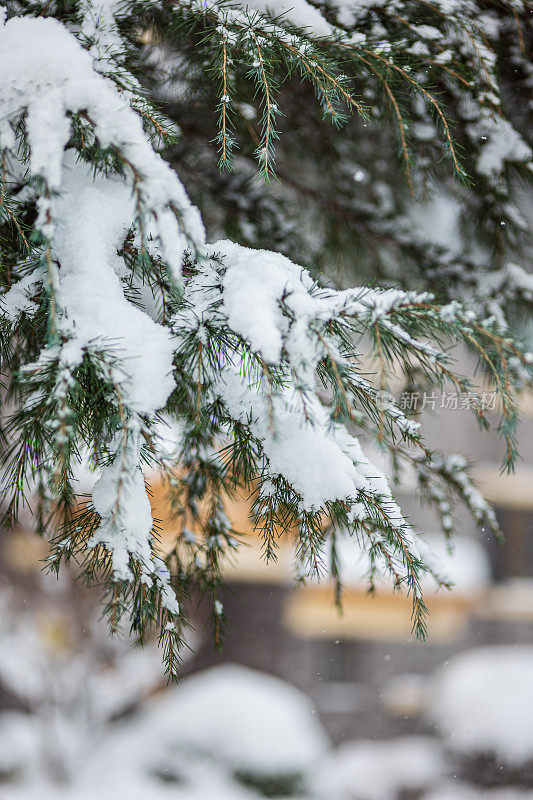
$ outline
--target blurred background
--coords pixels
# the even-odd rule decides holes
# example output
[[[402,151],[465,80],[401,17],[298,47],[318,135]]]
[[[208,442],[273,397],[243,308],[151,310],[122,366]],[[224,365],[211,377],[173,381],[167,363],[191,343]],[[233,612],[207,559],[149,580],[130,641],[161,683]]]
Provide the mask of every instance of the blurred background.
[[[533,797],[533,468],[533,403],[523,398],[520,448],[524,458],[514,475],[501,475],[498,466],[502,448],[495,435],[478,433],[468,409],[444,395],[425,399],[422,413],[430,445],[460,452],[477,463],[475,474],[482,489],[495,505],[506,540],[500,546],[456,507],[454,511],[457,533],[450,553],[428,509],[421,508],[408,481],[397,489],[404,510],[423,537],[441,572],[455,584],[451,591],[426,585],[430,617],[430,639],[422,644],[411,637],[410,600],[383,582],[374,598],[367,594],[365,557],[353,539],[342,543],[343,613],[337,612],[328,578],[299,585],[292,571],[291,544],[280,538],[277,563],[264,564],[259,538],[249,530],[247,497],[230,504],[227,511],[246,542],[227,569],[224,607],[228,622],[223,651],[214,651],[201,604],[195,606],[180,684],[167,686],[156,645],[133,649],[126,635],[110,639],[99,617],[98,592],[78,584],[74,570],[55,579],[42,569],[47,545],[27,529],[0,535],[0,799],[127,798],[193,800],[255,800],[264,797],[334,800],[510,800]],[[175,533],[165,511],[162,489],[153,482],[154,515],[162,520],[163,541]],[[379,453],[367,454],[386,470]]]

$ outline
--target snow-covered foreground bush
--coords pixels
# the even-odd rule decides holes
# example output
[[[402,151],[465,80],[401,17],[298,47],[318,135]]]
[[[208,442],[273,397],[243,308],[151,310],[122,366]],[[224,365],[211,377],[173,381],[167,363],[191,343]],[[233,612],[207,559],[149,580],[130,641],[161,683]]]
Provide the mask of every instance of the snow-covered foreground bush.
[[[429,714],[450,750],[470,760],[476,756],[485,756],[507,769],[519,767],[533,761],[533,694],[531,690],[531,677],[533,673],[533,647],[524,645],[475,648],[462,653],[443,666],[436,676],[429,693],[431,699]]]
[[[160,658],[155,647],[133,648],[128,641],[108,637],[106,627],[98,618],[93,605],[83,603],[87,598],[70,583],[65,573],[59,587],[49,575],[45,587],[49,591],[28,591],[28,584],[20,591],[1,591],[0,596],[0,695],[11,700],[13,710],[0,709],[0,785],[8,780],[43,783],[67,783],[74,781],[110,734],[113,719],[142,703],[144,698],[161,686]]]
[[[314,790],[324,799],[347,800],[395,800],[405,791],[416,793],[436,784],[447,774],[447,766],[437,740],[423,737],[404,737],[377,741],[359,741],[348,743],[331,752],[316,768],[310,780]]]
[[[185,684],[172,692],[172,712],[166,704],[154,705],[150,713],[153,719],[158,718],[162,727],[162,739],[169,738],[163,734],[166,725],[170,737],[184,749],[212,756],[236,769],[264,772],[299,772],[307,770],[314,761],[325,752],[329,745],[312,703],[303,693],[276,677],[234,664],[226,664],[190,676]],[[175,719],[188,719],[188,724],[179,729],[175,728]]]
[[[78,677],[78,694],[68,702],[58,697],[46,701],[27,697],[32,713],[0,712],[0,777],[5,788],[2,799],[57,796],[75,800],[96,795],[104,800],[120,797],[174,797],[178,800],[241,800],[261,796],[299,796],[313,764],[324,755],[330,745],[310,700],[295,688],[274,677],[234,665],[221,666],[184,679],[180,686],[163,690],[150,699],[145,699],[133,652],[118,669],[109,668],[93,675],[91,689],[83,685],[87,670],[80,674],[78,658],[71,659],[70,682]],[[134,712],[116,720],[103,713],[108,686],[114,677],[117,698],[128,684],[141,686],[137,695],[129,692]],[[63,667],[63,681],[53,687],[58,693],[70,687]],[[69,711],[69,718],[55,719],[54,712]],[[29,644],[23,636],[18,641],[19,651]],[[0,669],[3,686],[11,686],[4,679],[5,670]],[[50,680],[42,685],[50,692]]]
[[[340,594],[335,538],[341,530],[362,541],[370,554],[370,582],[382,570],[413,596],[413,629],[422,637],[426,632],[421,576],[432,572],[382,473],[364,456],[359,437],[363,432],[389,453],[396,478],[407,467],[415,473],[421,495],[438,511],[445,534],[451,533],[453,503],[460,497],[481,525],[497,528],[494,515],[470,481],[466,460],[430,452],[418,423],[385,391],[393,373],[409,387],[446,387],[463,396],[481,427],[486,426],[483,392],[459,373],[449,347],[459,342],[476,356],[489,387],[499,396],[506,467],[515,461],[516,390],[531,381],[532,360],[524,345],[509,334],[504,312],[528,278],[517,268],[484,294],[478,285],[465,306],[449,293],[371,286],[337,290],[282,254],[226,240],[211,242],[179,176],[157,152],[160,144],[186,145],[187,118],[176,140],[149,101],[140,80],[145,78],[144,42],[177,37],[195,62],[186,73],[202,72],[204,113],[217,115],[220,167],[230,167],[239,90],[260,108],[259,130],[247,116],[261,174],[268,180],[273,171],[280,83],[300,79],[316,93],[319,103],[305,112],[341,124],[352,113],[379,118],[391,113],[406,170],[414,161],[406,117],[431,125],[435,162],[446,152],[452,173],[466,179],[446,115],[430,84],[433,77],[445,81],[458,109],[468,109],[466,128],[480,148],[477,168],[494,192],[507,193],[504,173],[509,164],[529,164],[532,151],[500,113],[498,60],[482,31],[491,22],[476,3],[365,3],[361,13],[300,3],[287,15],[273,18],[266,5],[182,2],[21,2],[0,6],[0,232],[2,267],[0,353],[6,401],[1,433],[6,524],[15,524],[26,501],[31,504],[38,530],[51,536],[50,569],[76,558],[86,580],[104,583],[108,618],[114,630],[125,615],[140,642],[150,627],[158,627],[169,672],[176,674],[191,587],[210,596],[215,637],[220,638],[224,618],[220,592],[220,563],[239,543],[224,512],[223,496],[239,487],[254,493],[254,525],[262,530],[266,557],[274,557],[278,529],[295,535],[299,576],[320,572],[323,543]],[[166,560],[160,550],[144,478],[149,470],[160,472],[176,517],[176,542]],[[99,473],[86,508],[77,506],[75,475],[86,461]],[[170,454],[165,446],[165,424],[179,430],[179,442]],[[519,2],[512,19],[528,16]]]
[[[215,667],[189,677],[179,686],[166,692],[146,706],[145,710],[126,738],[141,741],[149,729],[155,743],[151,757],[153,770],[167,758],[171,770],[174,753],[178,775],[185,760],[212,762],[243,783],[259,788],[272,784],[281,787],[280,795],[289,788],[291,795],[300,786],[313,763],[328,750],[329,743],[312,702],[296,688],[275,677],[234,664]],[[143,758],[146,762],[146,750],[139,748]]]

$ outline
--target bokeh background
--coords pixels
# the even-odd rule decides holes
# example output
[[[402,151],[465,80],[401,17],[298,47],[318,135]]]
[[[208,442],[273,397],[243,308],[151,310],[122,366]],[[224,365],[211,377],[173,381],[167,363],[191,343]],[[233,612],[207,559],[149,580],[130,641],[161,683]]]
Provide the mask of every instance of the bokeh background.
[[[183,679],[178,685],[167,685],[156,645],[135,649],[125,634],[110,639],[99,617],[98,592],[80,585],[73,570],[57,579],[42,569],[47,546],[31,532],[31,516],[20,530],[0,535],[0,799],[142,798],[146,800],[257,800],[262,797],[334,800],[508,800],[533,798],[533,463],[533,403],[522,398],[520,444],[523,459],[514,475],[500,474],[501,445],[495,434],[477,434],[468,408],[436,394],[422,412],[430,443],[476,461],[475,473],[482,490],[495,504],[506,540],[499,546],[489,532],[479,531],[459,506],[454,511],[457,532],[451,552],[446,546],[429,511],[421,507],[408,480],[397,489],[404,509],[422,536],[442,574],[455,583],[451,592],[427,583],[426,592],[430,613],[430,637],[424,644],[411,637],[410,600],[383,581],[375,597],[368,596],[365,557],[354,540],[342,542],[343,614],[335,608],[328,576],[301,585],[293,575],[291,542],[280,538],[278,561],[267,565],[262,557],[260,539],[250,530],[246,496],[230,504],[227,511],[245,541],[239,556],[227,565],[224,609],[228,620],[224,649],[216,652],[207,629],[204,609],[191,598],[193,622],[184,654]],[[165,513],[163,491],[153,481],[154,513],[162,520],[163,542],[175,532]],[[384,470],[378,452],[369,454]]]

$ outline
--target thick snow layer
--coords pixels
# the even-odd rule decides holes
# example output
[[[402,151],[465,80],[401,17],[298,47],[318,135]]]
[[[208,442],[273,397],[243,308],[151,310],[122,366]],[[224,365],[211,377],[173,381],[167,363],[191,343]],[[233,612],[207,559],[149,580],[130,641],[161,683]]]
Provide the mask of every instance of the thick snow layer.
[[[164,258],[175,273],[179,272],[187,240],[182,231],[197,244],[203,244],[204,232],[198,211],[192,206],[178,177],[154,150],[143,130],[141,118],[129,106],[128,97],[120,95],[114,84],[96,71],[91,55],[61,23],[51,18],[14,17],[0,27],[0,139],[3,147],[13,149],[17,146],[9,123],[27,109],[26,125],[30,147],[30,172],[44,178],[49,189],[61,189],[63,154],[70,136],[69,112],[84,112],[91,121],[98,139],[103,147],[114,146],[119,149],[135,174],[141,198],[147,210],[157,218],[156,232]],[[40,206],[40,228],[49,235],[53,228],[53,221],[50,217],[50,203],[42,196]],[[180,215],[181,231],[170,207],[171,203]]]
[[[305,770],[328,748],[328,740],[320,724],[311,701],[296,688],[272,676],[233,664],[216,667],[190,677],[154,701],[146,716],[146,721],[157,734],[157,741],[201,755],[209,756],[236,769],[247,769],[263,773],[281,773]]]
[[[507,120],[497,119],[486,122],[483,129],[486,134],[486,141],[482,148],[477,163],[477,168],[480,173],[490,177],[497,177],[504,169],[506,162],[518,162],[531,159],[532,154],[531,150]]]
[[[315,772],[311,779],[313,787],[325,798],[339,800],[347,797],[359,800],[395,800],[401,791],[409,790],[414,791],[423,789],[434,784],[446,775],[446,765],[438,742],[434,739],[419,737],[404,737],[381,741],[357,741],[348,743],[331,752],[324,760],[316,765]]]
[[[332,29],[320,12],[305,0],[248,0],[241,4],[249,9],[264,13],[268,11],[275,16],[282,16],[297,26],[303,28],[307,29],[309,33],[321,36],[326,36],[331,35]]]
[[[229,241],[222,241],[214,246],[216,253],[223,257],[229,266],[223,281],[223,307],[231,328],[249,340],[254,350],[260,351],[266,360],[274,362],[279,361],[283,344],[283,334],[288,332],[289,320],[284,316],[280,307],[280,300],[286,295],[288,305],[296,315],[310,318],[317,317],[317,301],[308,294],[313,284],[307,271],[295,265],[284,256],[275,252],[245,248]]]
[[[217,386],[217,391],[223,398],[232,416],[236,419],[252,417],[252,431],[261,440],[270,465],[270,473],[275,476],[281,474],[302,497],[302,506],[307,509],[319,508],[328,500],[343,499],[355,495],[358,489],[364,488],[367,483],[350,458],[332,436],[330,431],[318,421],[314,424],[307,423],[304,416],[295,408],[274,399],[275,407],[275,419],[274,426],[270,423],[268,401],[261,395],[250,390],[244,380],[228,371],[223,382]]]
[[[533,759],[533,694],[531,687],[533,672],[533,646],[518,645],[514,646],[496,646],[472,649],[461,654],[439,670],[429,691],[430,703],[429,715],[453,751],[472,755],[490,753],[499,761],[513,765],[518,765]]]
[[[443,536],[438,533],[416,537],[417,547],[425,563],[435,570],[439,577],[452,583],[454,593],[462,595],[478,595],[486,588],[490,581],[490,565],[486,552],[482,545],[471,537],[459,535],[453,538],[450,550]],[[340,562],[340,569],[343,585],[347,586],[360,587],[367,585],[370,566],[368,551],[360,546],[355,538],[344,536],[338,539],[338,551]],[[430,593],[438,588],[434,579],[428,575],[422,575],[421,580],[423,590]],[[388,582],[393,589],[391,581],[384,576],[379,579],[380,588],[387,588]]]
[[[114,380],[123,387],[129,406],[142,413],[153,413],[164,405],[174,385],[172,374],[173,344],[169,330],[164,328],[125,298],[120,278],[123,262],[117,252],[122,247],[133,216],[134,202],[129,189],[123,181],[95,177],[84,164],[74,164],[70,161],[64,168],[61,196],[53,202],[53,215],[56,221],[52,239],[53,253],[61,265],[59,276],[60,302],[65,314],[62,324],[65,334],[73,338],[63,355],[76,363],[81,360],[83,348],[90,345],[94,348],[102,347],[117,357]]]

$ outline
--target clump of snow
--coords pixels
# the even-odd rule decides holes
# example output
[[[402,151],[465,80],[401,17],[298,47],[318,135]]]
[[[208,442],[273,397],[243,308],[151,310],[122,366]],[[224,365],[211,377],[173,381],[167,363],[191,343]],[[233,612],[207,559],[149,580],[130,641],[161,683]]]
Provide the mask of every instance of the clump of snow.
[[[252,250],[227,241],[215,244],[216,252],[226,260],[229,266],[223,280],[223,307],[231,328],[249,340],[253,348],[261,353],[266,360],[276,362],[280,360],[284,337],[289,331],[289,320],[283,315],[280,305],[281,299],[285,297],[287,304],[298,318],[313,317],[317,314],[317,303],[310,295],[313,283],[307,271],[295,265],[281,254],[263,250]]]
[[[44,271],[37,269],[34,272],[18,281],[6,292],[0,298],[0,306],[2,310],[2,314],[11,321],[15,321],[18,316],[23,312],[30,316],[38,310],[36,304],[30,300],[30,295],[35,291],[35,287],[44,280]]]
[[[307,272],[279,254],[253,250],[223,241],[210,246],[211,261],[203,263],[186,287],[185,296],[190,306],[177,314],[174,322],[178,334],[183,328],[198,331],[206,325],[235,329],[264,360],[283,363],[287,389],[270,390],[267,379],[250,383],[245,362],[228,363],[221,378],[214,380],[212,392],[224,402],[232,419],[246,422],[260,441],[268,461],[266,477],[274,478],[280,475],[301,495],[302,510],[318,509],[327,501],[354,499],[359,491],[374,495],[374,500],[385,498],[384,512],[392,524],[408,529],[400,510],[393,501],[386,479],[365,457],[356,438],[331,421],[327,411],[312,393],[316,390],[315,366],[326,354],[342,361],[333,340],[328,340],[324,324],[332,318],[359,320],[364,328],[369,321],[387,327],[395,336],[432,356],[435,351],[424,342],[416,342],[390,318],[400,307],[428,302],[429,295],[395,290],[373,290],[359,287],[341,292],[316,286]],[[418,423],[409,420],[392,404],[385,412],[405,436],[418,436]],[[295,385],[310,388],[309,397],[295,390]],[[371,394],[374,389],[361,376],[360,383]]]
[[[262,13],[269,12],[274,16],[282,16],[297,26],[306,29],[312,34],[320,36],[326,36],[331,35],[332,29],[326,20],[318,10],[305,0],[246,0],[245,7]]]
[[[307,509],[319,508],[328,500],[342,499],[352,496],[367,484],[364,477],[357,469],[352,460],[328,433],[326,425],[317,421],[313,424],[307,423],[304,416],[283,397],[271,400],[275,405],[275,430],[269,423],[268,400],[258,393],[252,391],[242,379],[228,371],[224,379],[217,387],[217,391],[223,398],[234,419],[252,417],[252,431],[261,440],[269,462],[271,475],[281,474],[301,495],[303,507]],[[316,402],[313,410],[318,414],[321,409]],[[278,435],[278,431],[283,431],[283,435]]]
[[[518,765],[533,760],[533,694],[531,690],[531,681],[533,673],[533,646],[518,645],[514,646],[495,646],[472,649],[461,654],[439,670],[435,677],[429,693],[431,700],[428,714],[453,751],[467,755],[489,754],[505,764]]]
[[[200,293],[204,294],[202,311],[207,312],[208,306],[215,307],[215,300],[221,301],[221,307],[206,315],[212,324],[226,323],[248,341],[254,350],[260,353],[267,361],[278,362],[284,349],[291,368],[300,376],[303,364],[308,367],[301,376],[310,379],[317,361],[327,351],[326,337],[317,335],[310,326],[344,316],[374,323],[378,321],[398,337],[436,356],[436,351],[423,342],[416,342],[398,325],[390,320],[389,316],[406,305],[418,305],[430,301],[433,297],[428,293],[407,292],[397,289],[375,289],[356,287],[341,291],[315,285],[307,270],[293,263],[284,255],[270,251],[250,249],[229,241],[218,241],[206,249],[213,259],[213,264],[205,263],[186,290],[192,302],[196,302]],[[220,288],[216,289],[217,273],[223,273]]]
[[[288,392],[268,398],[251,389],[243,379],[228,368],[222,381],[216,387],[216,392],[223,398],[233,418],[247,420],[253,433],[261,442],[268,461],[268,472],[271,477],[282,476],[301,496],[301,507],[305,510],[317,510],[328,501],[343,499],[354,501],[359,492],[381,504],[390,523],[400,529],[412,552],[417,554],[416,544],[410,528],[404,519],[400,507],[394,502],[387,479],[364,454],[358,439],[339,426],[332,425],[325,409],[317,399],[309,398],[305,410],[297,393]],[[358,519],[367,515],[362,503],[354,503],[353,508]]]
[[[150,534],[153,524],[151,509],[144,482],[144,476],[138,463],[139,457],[138,451],[131,460],[124,461],[119,452],[112,464],[104,468],[92,491],[92,502],[95,510],[101,517],[100,525],[88,545],[92,547],[99,543],[105,544],[112,553],[114,573],[119,579],[126,580],[131,579],[132,575],[129,565],[131,555],[147,566],[152,560]],[[139,451],[138,432],[137,441],[131,448]]]
[[[364,800],[395,800],[402,791],[419,791],[434,784],[446,775],[447,768],[438,742],[434,739],[413,736],[379,741],[357,741],[348,743],[331,752],[323,761],[317,764],[312,779],[313,787],[325,798]]]
[[[59,273],[59,293],[64,315],[60,325],[70,341],[63,353],[74,365],[82,359],[84,347],[103,348],[117,357],[117,367],[112,369],[115,382],[123,387],[129,406],[142,413],[152,413],[163,407],[174,385],[172,374],[173,344],[170,332],[125,298],[120,276],[123,262],[118,253],[123,244],[132,220],[134,204],[131,192],[122,180],[95,178],[87,166],[70,163],[64,166],[61,196],[53,201],[53,215],[56,221],[52,241],[53,253],[61,265]]]
[[[157,734],[157,740],[199,755],[207,755],[235,769],[251,770],[260,774],[297,772],[306,770],[327,748],[329,743],[316,715],[312,702],[296,688],[275,677],[233,664],[215,667],[187,678],[178,686],[163,694],[160,699],[154,700],[144,719]]]
[[[532,156],[532,151],[508,121],[503,119],[488,120],[483,128],[488,140],[483,144],[477,163],[477,168],[479,172],[489,177],[497,177],[503,170],[506,162],[515,162],[528,161]]]
[[[154,150],[143,130],[141,118],[130,108],[126,97],[121,96],[114,84],[96,71],[91,54],[85,50],[64,25],[52,18],[14,17],[0,27],[0,72],[2,79],[0,86],[0,140],[3,147],[14,150],[17,144],[10,123],[26,111],[26,127],[30,149],[30,172],[43,178],[49,190],[61,190],[63,154],[70,136],[70,113],[83,112],[91,121],[100,144],[104,147],[116,146],[131,167],[130,186],[135,182],[146,209],[154,218],[156,232],[164,258],[175,273],[180,271],[183,253],[189,239],[200,246],[204,240],[204,231],[198,212],[191,204],[178,177]],[[53,229],[49,200],[43,195],[40,199],[40,227],[47,236]],[[179,226],[171,207],[181,216]]]

